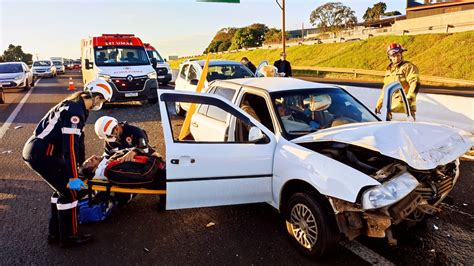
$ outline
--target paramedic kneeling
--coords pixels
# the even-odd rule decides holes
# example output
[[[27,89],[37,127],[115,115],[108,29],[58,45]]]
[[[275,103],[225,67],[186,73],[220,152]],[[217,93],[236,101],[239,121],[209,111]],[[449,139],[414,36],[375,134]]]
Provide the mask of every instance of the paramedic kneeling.
[[[81,235],[78,231],[77,208],[78,192],[87,186],[78,178],[78,165],[82,163],[85,158],[84,137],[83,130],[90,110],[99,110],[105,101],[110,101],[112,94],[112,89],[107,82],[100,80],[94,80],[87,84],[82,92],[77,92],[71,95],[50,110],[39,123],[23,149],[23,160],[53,188],[54,192],[51,198],[51,213],[49,223],[48,243],[52,243],[58,241],[62,247],[74,246],[86,243],[91,239],[91,235]]]

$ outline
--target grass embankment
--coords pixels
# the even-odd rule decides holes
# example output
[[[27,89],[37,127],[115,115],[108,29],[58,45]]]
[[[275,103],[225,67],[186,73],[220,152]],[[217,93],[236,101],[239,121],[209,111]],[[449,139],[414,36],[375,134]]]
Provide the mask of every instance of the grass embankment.
[[[474,80],[474,31],[460,33],[448,34],[431,34],[408,36],[392,36],[374,37],[367,40],[343,43],[303,45],[287,48],[287,59],[294,66],[312,66],[384,70],[389,62],[385,52],[387,45],[392,42],[400,42],[408,51],[403,54],[405,59],[414,63],[418,66],[421,75],[426,75],[461,79]],[[280,49],[257,49],[259,50],[246,51],[224,54],[213,54],[211,59],[220,59],[239,60],[244,56],[248,57],[255,65],[263,60],[267,60],[271,63],[279,58]],[[337,77],[350,78],[352,75],[331,73],[329,77]],[[178,69],[181,59],[170,62],[172,69]],[[381,77],[374,77],[362,76],[360,79],[381,80]],[[315,75],[314,72],[305,71],[294,74]],[[204,59],[204,55],[197,58]]]

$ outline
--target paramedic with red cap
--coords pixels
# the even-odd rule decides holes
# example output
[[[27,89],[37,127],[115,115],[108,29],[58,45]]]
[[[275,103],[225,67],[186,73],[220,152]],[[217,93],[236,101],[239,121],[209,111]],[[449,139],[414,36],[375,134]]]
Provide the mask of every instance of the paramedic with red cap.
[[[403,52],[406,51],[399,43],[391,43],[387,49],[387,55],[391,63],[387,67],[384,79],[384,84],[376,105],[375,112],[380,113],[383,101],[385,87],[394,82],[399,81],[407,97],[411,113],[414,119],[415,118],[416,106],[416,97],[420,87],[419,71],[417,67],[412,63],[403,59]],[[403,102],[401,95],[395,95],[392,101],[392,107],[391,111],[396,113],[405,112]]]
[[[79,234],[77,213],[78,197],[81,189],[87,188],[83,181],[78,177],[78,167],[85,161],[84,128],[90,110],[100,110],[104,102],[110,101],[113,92],[111,86],[106,82],[100,79],[91,81],[84,87],[84,91],[77,92],[69,96],[51,109],[42,119],[23,148],[23,159],[54,191],[51,200],[51,214],[49,222],[49,232],[48,239],[49,243],[59,242],[61,247],[77,246],[89,242],[91,235]]]

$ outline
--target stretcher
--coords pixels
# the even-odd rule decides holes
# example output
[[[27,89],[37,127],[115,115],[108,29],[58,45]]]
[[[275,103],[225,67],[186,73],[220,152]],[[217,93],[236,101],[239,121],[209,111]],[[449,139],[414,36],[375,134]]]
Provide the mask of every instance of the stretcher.
[[[166,190],[160,189],[155,189],[157,190],[152,189],[140,188],[129,188],[119,187],[108,182],[107,180],[92,179],[87,181],[88,188],[89,194],[93,191],[103,191],[108,193],[112,192],[117,193],[143,194],[154,195],[166,195]]]

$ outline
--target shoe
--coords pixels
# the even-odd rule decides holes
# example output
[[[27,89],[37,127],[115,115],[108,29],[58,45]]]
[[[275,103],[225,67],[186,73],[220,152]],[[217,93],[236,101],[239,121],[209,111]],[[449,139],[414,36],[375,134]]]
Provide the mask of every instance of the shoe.
[[[82,234],[82,235],[74,237],[67,237],[67,238],[60,241],[60,247],[66,248],[69,247],[73,247],[83,245],[91,241],[92,239],[92,235],[90,234]]]
[[[57,235],[48,235],[47,240],[48,244],[55,244],[59,242],[59,236]]]

